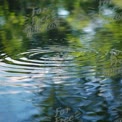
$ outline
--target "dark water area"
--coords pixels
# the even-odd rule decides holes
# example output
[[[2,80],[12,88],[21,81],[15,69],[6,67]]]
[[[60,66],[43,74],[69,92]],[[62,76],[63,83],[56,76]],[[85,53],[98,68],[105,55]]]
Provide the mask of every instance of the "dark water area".
[[[122,120],[122,2],[118,0],[90,0],[77,0],[73,1],[67,0],[35,0],[37,1],[29,0],[23,0],[19,1],[13,0],[0,1],[0,122],[121,122]]]

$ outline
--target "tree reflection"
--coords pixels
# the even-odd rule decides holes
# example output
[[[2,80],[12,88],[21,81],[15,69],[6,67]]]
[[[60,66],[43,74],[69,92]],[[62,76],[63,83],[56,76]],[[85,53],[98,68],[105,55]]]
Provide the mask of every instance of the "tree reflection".
[[[55,110],[60,107],[64,109],[65,108],[70,108],[69,116],[74,115],[75,112],[79,110],[81,113],[81,118],[76,118],[73,120],[76,122],[79,120],[91,121],[95,119],[95,121],[113,121],[116,117],[120,116],[122,111],[121,106],[117,102],[121,103],[119,97],[121,94],[121,78],[120,74],[114,73],[110,76],[106,76],[107,71],[112,68],[116,68],[121,67],[121,60],[122,56],[119,54],[119,64],[117,57],[112,57],[110,53],[105,54],[113,49],[121,51],[122,45],[122,23],[121,16],[122,6],[120,5],[121,1],[104,1],[101,4],[101,0],[91,0],[93,1],[85,0],[77,0],[73,1],[67,0],[58,1],[54,0],[35,0],[37,1],[29,0],[24,0],[18,1],[10,0],[0,1],[0,46],[2,51],[6,54],[14,59],[17,59],[17,54],[28,51],[30,49],[35,49],[38,47],[46,47],[50,46],[58,45],[59,51],[53,49],[53,53],[49,54],[47,52],[44,57],[42,56],[45,54],[39,54],[33,57],[36,61],[41,60],[41,56],[44,58],[50,57],[51,62],[58,65],[57,68],[51,67],[47,65],[43,65],[44,68],[48,67],[49,72],[49,79],[39,77],[44,83],[51,82],[51,83],[47,85],[49,87],[43,87],[40,85],[36,86],[38,90],[45,89],[41,92],[37,91],[34,93],[39,100],[34,100],[38,106],[40,113],[34,116],[38,121],[46,121],[45,118],[47,119],[51,118],[52,119],[47,121],[55,121]],[[62,60],[62,62],[60,61],[67,52],[69,54],[65,57],[66,61]],[[63,52],[63,45],[68,50]],[[54,63],[51,58],[55,56]],[[117,109],[115,115],[113,108]],[[118,100],[117,101],[113,100],[112,97]],[[59,58],[55,57],[58,52],[58,57]],[[107,95],[111,100],[107,99]],[[31,59],[28,55],[28,60]],[[107,78],[109,79],[104,81],[103,80]],[[65,118],[67,115],[62,116]],[[85,48],[85,51],[81,50]],[[113,55],[116,52],[112,52]],[[55,74],[51,74],[52,71]],[[60,84],[56,83],[60,81]],[[66,78],[63,79],[64,75]],[[102,74],[101,72],[105,72]]]

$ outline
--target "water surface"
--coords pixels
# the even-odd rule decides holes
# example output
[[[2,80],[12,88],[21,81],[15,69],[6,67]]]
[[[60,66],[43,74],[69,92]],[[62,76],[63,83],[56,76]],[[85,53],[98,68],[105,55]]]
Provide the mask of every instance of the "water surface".
[[[34,2],[30,0],[26,1],[18,1],[8,0],[0,3],[0,122],[112,122],[121,121],[122,113],[122,77],[122,59],[121,42],[122,33],[121,25],[122,27],[121,14],[121,3],[115,1],[111,2],[91,1],[86,0],[86,1],[79,0],[73,1],[57,1],[53,0],[43,1],[38,1]]]

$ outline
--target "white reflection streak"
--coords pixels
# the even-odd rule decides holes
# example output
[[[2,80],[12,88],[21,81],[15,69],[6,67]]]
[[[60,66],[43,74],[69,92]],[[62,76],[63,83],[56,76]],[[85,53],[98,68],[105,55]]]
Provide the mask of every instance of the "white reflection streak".
[[[26,93],[31,93],[31,91],[10,91],[6,92],[0,92],[0,94],[18,94],[23,92]]]
[[[30,65],[34,65],[39,66],[41,64],[30,63],[24,62],[24,63],[20,61],[15,61],[17,60],[12,59],[9,57],[5,58],[5,59],[12,62],[16,64],[23,64]]]

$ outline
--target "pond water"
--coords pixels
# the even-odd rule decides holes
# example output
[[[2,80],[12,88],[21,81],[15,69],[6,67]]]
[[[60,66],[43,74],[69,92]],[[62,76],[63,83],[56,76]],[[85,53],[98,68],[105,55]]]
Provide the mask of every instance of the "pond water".
[[[87,0],[63,1],[58,0],[34,1],[29,0],[25,1],[4,0],[6,1],[0,2],[0,122],[121,122],[122,120],[122,45],[122,19],[121,15],[122,7],[122,2],[112,1],[107,1],[95,0],[91,1]]]

